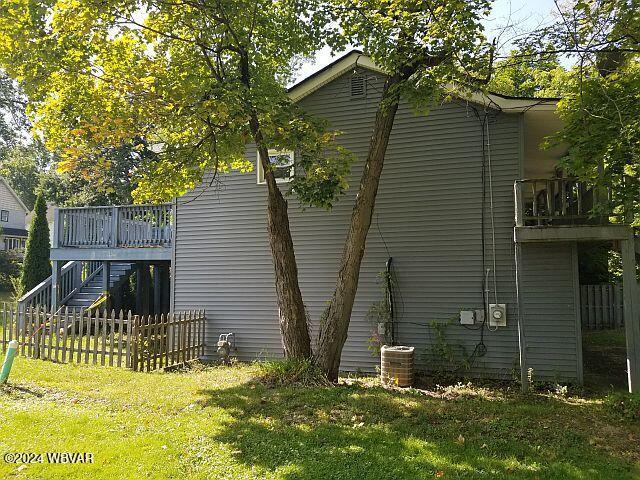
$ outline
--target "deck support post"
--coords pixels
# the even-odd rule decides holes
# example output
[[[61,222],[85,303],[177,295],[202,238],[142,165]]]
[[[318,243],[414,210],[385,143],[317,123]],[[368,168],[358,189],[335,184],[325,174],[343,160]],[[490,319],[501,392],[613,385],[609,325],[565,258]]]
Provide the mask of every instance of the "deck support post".
[[[149,315],[149,305],[150,301],[149,297],[150,275],[149,269],[150,265],[146,260],[138,263],[136,271],[136,310],[138,315]]]
[[[636,264],[634,238],[631,234],[629,238],[620,242],[621,255],[623,266],[623,296],[624,314],[625,332],[627,352],[627,362],[628,382],[629,392],[634,393],[640,391],[640,301],[636,276]]]
[[[51,287],[51,308],[53,312],[57,311],[60,298],[60,287],[59,283],[61,275],[62,262],[53,259],[52,264]]]
[[[154,264],[153,267],[153,314],[158,316],[161,312],[161,305],[162,283],[162,278],[160,272],[161,268],[159,264]]]
[[[103,271],[102,280],[102,294],[106,296],[107,300],[105,306],[107,310],[109,307],[109,298],[108,298],[110,286],[110,261],[103,261],[102,264]]]
[[[169,262],[164,262],[160,268],[161,282],[161,313],[169,313],[170,309],[170,288],[171,284],[170,277],[170,271]]]

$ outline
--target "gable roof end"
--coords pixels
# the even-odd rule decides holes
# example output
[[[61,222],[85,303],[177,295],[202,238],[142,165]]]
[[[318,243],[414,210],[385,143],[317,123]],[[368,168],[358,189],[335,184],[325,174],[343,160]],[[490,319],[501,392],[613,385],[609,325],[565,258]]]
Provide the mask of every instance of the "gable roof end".
[[[29,210],[17,194],[12,188],[6,180],[5,178],[0,176],[0,179],[5,186],[12,195],[13,195],[25,212],[25,216],[29,211]]]
[[[288,89],[289,97],[295,102],[299,101],[348,71],[361,67],[381,73],[385,73],[383,69],[377,66],[369,57],[359,50],[352,50],[325,67],[294,85]],[[455,95],[465,100],[488,107],[504,111],[519,112],[525,112],[532,109],[546,111],[555,111],[556,106],[559,99],[555,98],[524,98],[507,96],[494,93],[486,93],[470,90],[461,92],[456,88]]]

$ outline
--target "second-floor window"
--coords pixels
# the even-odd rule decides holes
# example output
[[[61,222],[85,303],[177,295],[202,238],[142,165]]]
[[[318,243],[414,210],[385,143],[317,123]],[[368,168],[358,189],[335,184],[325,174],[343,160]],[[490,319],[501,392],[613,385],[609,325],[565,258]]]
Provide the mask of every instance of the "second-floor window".
[[[269,150],[269,162],[277,183],[285,183],[291,181],[294,175],[294,152],[290,151],[283,151]],[[263,169],[259,154],[258,153],[257,162],[258,183],[261,184],[265,183],[264,169]]]
[[[7,210],[0,210],[0,221],[4,222],[8,222],[9,220],[9,211]]]

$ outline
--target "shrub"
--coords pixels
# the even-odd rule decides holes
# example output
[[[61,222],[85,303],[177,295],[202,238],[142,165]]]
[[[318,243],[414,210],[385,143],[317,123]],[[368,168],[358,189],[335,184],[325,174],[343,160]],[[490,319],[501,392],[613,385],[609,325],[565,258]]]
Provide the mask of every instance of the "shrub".
[[[318,367],[310,360],[289,359],[285,359],[280,361],[265,362],[260,364],[261,372],[261,376],[260,380],[268,386],[272,387],[291,386],[311,387],[326,386],[332,385],[322,370]]]
[[[0,291],[12,291],[12,279],[20,274],[20,266],[18,261],[14,258],[5,250],[0,250]]]
[[[640,420],[640,394],[638,393],[631,394],[627,393],[615,393],[607,396],[605,400],[605,405],[609,410],[627,420]]]
[[[30,226],[29,235],[27,240],[20,285],[22,294],[27,292],[51,275],[51,266],[49,258],[50,250],[49,229],[46,215],[47,209],[45,201],[42,195],[38,195],[34,209],[35,214]]]

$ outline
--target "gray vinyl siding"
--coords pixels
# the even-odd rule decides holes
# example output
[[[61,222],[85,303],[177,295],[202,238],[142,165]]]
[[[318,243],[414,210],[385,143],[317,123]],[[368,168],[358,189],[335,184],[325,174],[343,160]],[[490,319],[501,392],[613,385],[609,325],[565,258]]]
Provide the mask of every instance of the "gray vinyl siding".
[[[517,114],[493,113],[489,130],[492,196],[486,179],[485,231],[486,266],[482,262],[482,135],[479,121],[471,105],[449,103],[433,107],[428,116],[417,115],[405,104],[399,109],[389,146],[360,277],[360,281],[342,361],[343,370],[372,370],[379,360],[366,348],[375,326],[366,316],[371,304],[381,299],[377,276],[392,255],[397,281],[396,301],[399,342],[416,346],[419,366],[429,369],[434,365],[428,347],[434,344],[434,331],[427,326],[432,321],[453,323],[444,329],[446,342],[458,356],[455,365],[472,352],[482,336],[479,330],[466,329],[456,323],[461,308],[482,308],[482,282],[486,267],[493,269],[492,224],[495,234],[497,291],[499,303],[508,303],[508,327],[483,333],[487,354],[474,362],[471,373],[491,377],[510,376],[518,360],[513,232],[513,181],[519,177],[521,124]],[[224,174],[221,188],[199,188],[179,200],[177,208],[177,233],[175,257],[175,311],[196,307],[207,310],[207,355],[214,355],[218,334],[234,331],[241,360],[281,356],[272,264],[266,230],[266,186],[256,184],[256,172],[249,174]],[[294,197],[289,200],[290,222],[296,250],[301,289],[314,328],[332,293],[347,226],[370,137],[382,78],[368,71],[367,98],[349,98],[349,74],[343,75],[299,102],[307,110],[328,120],[332,128],[343,132],[340,142],[358,156],[350,181],[351,188],[330,212],[314,209],[302,210]],[[247,157],[255,162],[255,148],[248,147]],[[492,199],[494,215],[492,223],[489,206]]]
[[[581,381],[581,335],[578,319],[579,312],[576,306],[576,288],[574,274],[577,268],[576,261],[575,244],[532,244],[524,245],[522,251],[523,264],[521,301],[523,306],[526,342],[527,366],[533,368],[534,379],[541,378],[561,381],[566,380]]]

